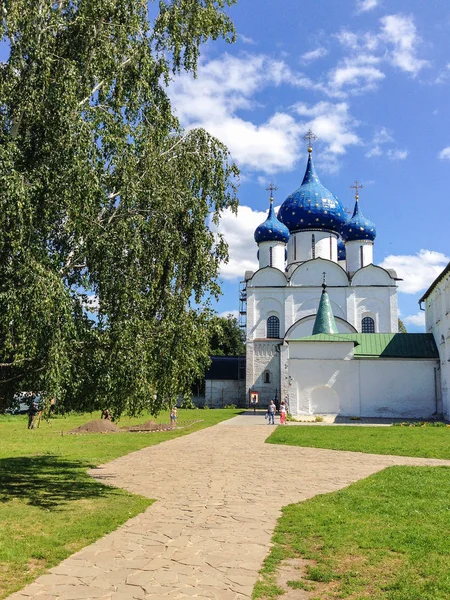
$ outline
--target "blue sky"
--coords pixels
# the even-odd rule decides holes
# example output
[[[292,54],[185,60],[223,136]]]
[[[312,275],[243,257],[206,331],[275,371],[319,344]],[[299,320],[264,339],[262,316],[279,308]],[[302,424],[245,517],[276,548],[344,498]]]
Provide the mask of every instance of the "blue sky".
[[[257,268],[253,230],[264,220],[268,205],[267,183],[273,181],[278,188],[274,199],[277,206],[301,183],[307,159],[306,144],[301,138],[310,126],[319,138],[314,149],[315,164],[322,182],[351,210],[355,201],[349,186],[357,179],[365,185],[360,197],[361,210],[377,225],[378,234],[374,248],[374,262],[394,269],[405,280],[399,284],[399,308],[409,331],[423,331],[423,318],[416,301],[450,259],[449,223],[450,137],[450,4],[435,0],[322,0],[318,2],[259,0],[242,0],[229,10],[238,31],[237,44],[213,43],[204,46],[197,81],[183,75],[172,83],[170,93],[176,111],[185,127],[203,126],[227,144],[242,173],[239,216],[225,215],[220,228],[230,245],[230,263],[222,268],[223,295],[217,307],[219,313],[238,310],[238,283],[247,269]]]

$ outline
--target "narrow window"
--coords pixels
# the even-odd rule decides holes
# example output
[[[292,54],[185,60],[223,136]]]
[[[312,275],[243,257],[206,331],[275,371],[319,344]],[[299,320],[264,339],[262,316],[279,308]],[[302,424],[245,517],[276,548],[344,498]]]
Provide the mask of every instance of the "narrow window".
[[[296,237],[294,234],[294,242],[293,240],[294,246],[294,261],[298,260],[297,259],[297,250]]]
[[[270,383],[270,373],[269,371],[265,371],[263,375],[263,379],[264,383]]]
[[[315,256],[315,234],[312,234],[312,257],[314,260]]]
[[[362,268],[364,266],[363,261],[363,246],[360,246],[360,267]]]
[[[279,321],[278,317],[274,316],[272,316],[267,319],[267,338],[279,338],[279,332],[280,330]]]
[[[273,249],[271,246],[269,249],[269,263],[272,268],[273,253]]]
[[[370,317],[364,317],[362,320],[361,329],[362,333],[375,333],[375,326],[374,319]]]

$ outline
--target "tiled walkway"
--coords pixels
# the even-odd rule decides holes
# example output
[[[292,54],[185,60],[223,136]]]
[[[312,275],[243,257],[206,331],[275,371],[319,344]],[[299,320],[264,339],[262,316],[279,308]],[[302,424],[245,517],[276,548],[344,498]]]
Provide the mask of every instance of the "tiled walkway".
[[[124,456],[91,472],[99,480],[158,500],[152,506],[114,532],[72,556],[20,592],[9,596],[10,600],[65,600],[92,599],[107,600],[209,598],[220,600],[249,599],[263,560],[269,550],[271,537],[282,506],[321,494],[337,490],[390,465],[450,465],[449,461],[383,456],[263,444],[273,428],[264,423],[264,417],[244,415],[213,427]]]

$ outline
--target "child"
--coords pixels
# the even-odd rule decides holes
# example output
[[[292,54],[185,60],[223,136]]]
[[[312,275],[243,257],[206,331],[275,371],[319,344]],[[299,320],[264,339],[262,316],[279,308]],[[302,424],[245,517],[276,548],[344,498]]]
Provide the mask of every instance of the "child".
[[[284,401],[282,401],[280,407],[280,412],[279,410],[280,416],[280,423],[281,425],[286,424],[287,413],[286,409],[286,405]]]
[[[171,409],[170,418],[172,428],[176,426],[177,416],[177,410],[176,406]]]

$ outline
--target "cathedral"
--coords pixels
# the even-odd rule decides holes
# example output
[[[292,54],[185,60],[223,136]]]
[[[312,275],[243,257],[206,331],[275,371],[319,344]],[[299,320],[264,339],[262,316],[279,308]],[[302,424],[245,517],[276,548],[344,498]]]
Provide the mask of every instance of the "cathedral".
[[[271,399],[286,400],[292,416],[300,418],[318,415],[365,417],[427,418],[439,414],[441,401],[436,379],[439,357],[432,334],[398,334],[397,274],[373,264],[373,248],[376,238],[376,226],[361,212],[359,196],[360,185],[355,182],[355,203],[353,213],[349,216],[340,200],[322,184],[314,167],[311,141],[314,137],[310,131],[306,137],[310,143],[305,173],[301,186],[286,198],[276,214],[273,204],[272,186],[267,220],[256,228],[254,237],[258,247],[259,269],[245,274],[247,346],[246,357],[246,386],[250,398],[258,398],[259,406],[266,406]]]

